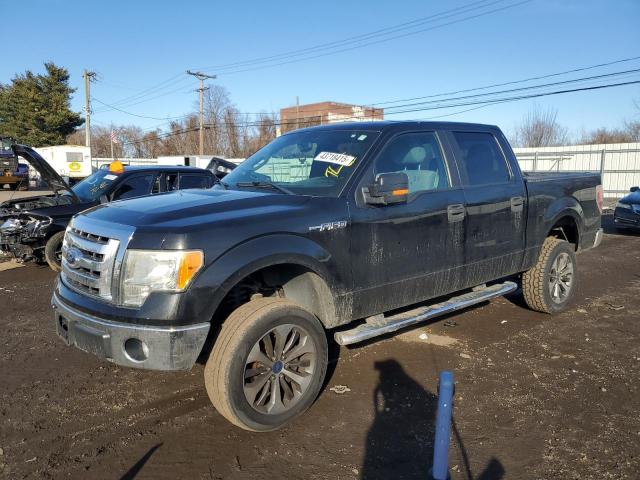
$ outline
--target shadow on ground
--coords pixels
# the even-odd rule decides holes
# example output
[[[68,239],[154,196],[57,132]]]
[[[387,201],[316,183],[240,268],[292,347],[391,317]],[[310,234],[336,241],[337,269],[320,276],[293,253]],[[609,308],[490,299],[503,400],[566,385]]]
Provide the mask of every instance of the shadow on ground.
[[[141,459],[137,462],[122,476],[120,480],[131,480],[135,479],[138,474],[154,453],[156,450],[162,446],[162,443],[159,443],[150,448]]]
[[[376,415],[367,435],[365,456],[362,471],[362,480],[370,480],[396,478],[422,480],[427,478],[432,465],[435,419],[437,407],[437,396],[425,389],[409,376],[396,360],[390,359],[374,363],[379,375],[378,384],[374,390],[372,400]],[[505,471],[499,459],[492,458],[483,471],[476,479],[481,480],[498,480],[503,478]],[[469,463],[467,453],[454,421],[452,432],[454,440],[461,452],[464,463],[462,473],[469,480],[474,478]]]

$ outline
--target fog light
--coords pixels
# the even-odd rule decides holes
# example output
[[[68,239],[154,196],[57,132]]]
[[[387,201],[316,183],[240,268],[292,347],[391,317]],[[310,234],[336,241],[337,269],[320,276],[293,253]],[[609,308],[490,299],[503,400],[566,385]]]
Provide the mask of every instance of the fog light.
[[[125,352],[129,359],[136,362],[140,362],[145,361],[148,357],[148,346],[142,341],[136,338],[130,338],[125,341],[124,346]]]

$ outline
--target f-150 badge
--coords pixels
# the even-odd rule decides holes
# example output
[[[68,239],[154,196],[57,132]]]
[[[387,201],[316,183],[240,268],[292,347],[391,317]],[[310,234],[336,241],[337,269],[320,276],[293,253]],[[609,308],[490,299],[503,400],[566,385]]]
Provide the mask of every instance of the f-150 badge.
[[[347,221],[337,221],[331,222],[321,224],[321,225],[309,227],[309,231],[317,231],[321,232],[326,231],[337,230],[335,229],[345,228],[347,224]]]

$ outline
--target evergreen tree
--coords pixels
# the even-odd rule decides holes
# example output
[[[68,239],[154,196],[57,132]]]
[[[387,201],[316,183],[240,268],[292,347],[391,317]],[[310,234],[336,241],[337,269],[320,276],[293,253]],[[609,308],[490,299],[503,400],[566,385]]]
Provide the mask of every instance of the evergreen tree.
[[[71,95],[76,90],[69,86],[69,74],[67,70],[57,66],[51,62],[45,63],[46,74],[34,74],[30,71],[26,71],[24,75],[16,75],[9,85],[0,85],[0,136],[11,136],[21,143],[32,145],[38,147],[61,144],[65,143],[65,138],[79,126],[83,124],[84,120],[78,113],[71,111],[70,106]]]

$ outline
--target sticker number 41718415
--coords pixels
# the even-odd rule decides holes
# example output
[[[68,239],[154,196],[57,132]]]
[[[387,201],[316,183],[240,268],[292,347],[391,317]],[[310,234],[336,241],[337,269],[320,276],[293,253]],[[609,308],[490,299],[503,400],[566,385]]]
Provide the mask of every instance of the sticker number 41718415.
[[[318,161],[336,164],[343,166],[351,166],[357,157],[351,155],[338,153],[328,152],[320,152],[315,156],[314,161]]]

